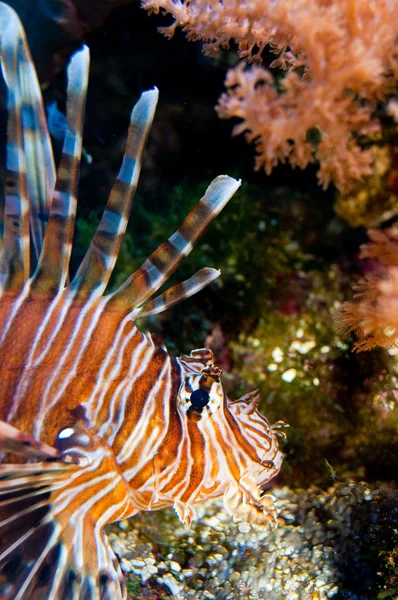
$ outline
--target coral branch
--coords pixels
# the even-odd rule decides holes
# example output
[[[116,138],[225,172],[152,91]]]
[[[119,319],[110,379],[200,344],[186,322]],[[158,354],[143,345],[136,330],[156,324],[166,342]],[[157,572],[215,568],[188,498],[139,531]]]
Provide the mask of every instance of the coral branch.
[[[355,293],[353,302],[344,302],[336,313],[335,317],[340,330],[348,334],[353,332],[359,337],[354,349],[359,350],[367,350],[377,346],[384,347],[390,347],[397,344],[398,338],[398,234],[392,230],[388,231],[370,230],[369,235],[371,242],[361,247],[361,258],[377,259],[379,266],[378,271],[369,275],[354,288]]]
[[[372,152],[361,145],[361,138],[378,131],[380,124],[374,113],[377,103],[391,95],[398,72],[398,38],[395,25],[398,19],[398,3],[387,0],[287,0],[249,0],[243,3],[239,0],[185,0],[143,0],[143,7],[152,11],[169,13],[174,20],[170,26],[163,28],[163,33],[171,37],[177,26],[182,27],[190,40],[203,40],[206,54],[212,54],[232,42],[237,45],[239,56],[249,61],[260,61],[262,51],[267,44],[277,56],[271,67],[280,67],[288,71],[278,91],[268,70],[255,65],[245,71],[242,65],[226,74],[227,92],[221,96],[217,110],[221,118],[237,117],[242,120],[234,129],[234,134],[244,133],[248,141],[255,143],[257,169],[264,168],[268,174],[278,162],[288,161],[294,166],[304,167],[317,160],[320,165],[318,177],[324,188],[332,181],[343,191],[347,191],[360,179],[371,173]]]

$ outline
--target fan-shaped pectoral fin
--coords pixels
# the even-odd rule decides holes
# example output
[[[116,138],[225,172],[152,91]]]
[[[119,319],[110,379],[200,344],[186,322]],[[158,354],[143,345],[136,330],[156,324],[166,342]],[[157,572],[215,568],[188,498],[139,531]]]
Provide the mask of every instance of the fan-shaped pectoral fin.
[[[66,428],[59,433],[53,448],[39,442],[0,421],[0,451],[16,452],[26,458],[26,464],[0,464],[0,597],[5,600],[32,600],[36,598],[55,600],[62,598],[100,598],[104,600],[122,600],[126,598],[125,584],[119,563],[104,533],[104,526],[108,523],[125,518],[141,510],[141,495],[130,490],[116,462],[112,449],[82,423]]]

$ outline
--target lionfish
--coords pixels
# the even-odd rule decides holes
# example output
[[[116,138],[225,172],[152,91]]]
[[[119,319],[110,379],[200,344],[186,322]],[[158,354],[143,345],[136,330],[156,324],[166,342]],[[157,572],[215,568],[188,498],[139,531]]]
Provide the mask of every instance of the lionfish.
[[[272,499],[260,487],[278,473],[283,458],[277,440],[282,421],[273,426],[258,412],[256,391],[232,402],[226,395],[211,350],[199,349],[179,358],[170,355],[151,335],[141,332],[135,325],[136,318],[157,314],[199,291],[219,275],[219,271],[205,267],[187,280],[152,298],[191,250],[212,219],[220,212],[241,183],[227,176],[218,176],[180,227],[117,291],[105,293],[120,247],[137,184],[144,149],[158,98],[157,89],[144,92],[133,110],[123,162],[97,230],[74,278],[68,276],[76,209],[89,55],[86,46],[74,54],[68,68],[66,131],[61,159],[56,172],[39,85],[22,26],[14,10],[0,1],[0,35],[2,72],[7,88],[8,123],[5,184],[4,231],[0,256],[0,574],[1,599],[121,599],[127,596],[120,565],[105,535],[104,525],[145,511],[173,506],[181,520],[189,525],[194,516],[194,503],[223,495],[226,509],[236,520],[245,520],[258,526],[277,523]]]

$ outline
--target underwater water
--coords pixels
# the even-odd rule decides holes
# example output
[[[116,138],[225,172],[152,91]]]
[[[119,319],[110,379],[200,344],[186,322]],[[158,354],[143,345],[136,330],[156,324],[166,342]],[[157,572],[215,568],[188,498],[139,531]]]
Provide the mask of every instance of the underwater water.
[[[341,303],[352,298],[352,287],[373,265],[359,261],[359,246],[367,241],[366,227],[393,226],[398,215],[396,189],[381,193],[386,177],[382,171],[369,204],[359,201],[363,189],[344,195],[331,185],[325,191],[317,184],[315,164],[304,170],[280,163],[270,175],[253,170],[253,150],[242,137],[231,137],[231,122],[218,119],[214,107],[223,90],[226,71],[237,62],[234,46],[214,57],[203,56],[200,42],[188,43],[181,30],[169,41],[155,29],[164,22],[161,17],[150,16],[135,3],[117,8],[86,36],[91,62],[83,145],[85,152],[81,165],[78,210],[70,273],[76,272],[96,229],[122,157],[132,105],[143,91],[157,86],[160,98],[145,155],[133,212],[109,286],[115,290],[176,229],[215,176],[224,173],[242,180],[242,185],[171,280],[173,284],[186,279],[201,267],[221,268],[221,278],[179,306],[139,321],[139,327],[157,334],[172,355],[188,354],[194,348],[212,348],[229,396],[235,400],[253,389],[259,389],[259,409],[272,423],[281,419],[290,425],[280,444],[285,457],[280,473],[265,486],[278,507],[278,528],[259,530],[245,523],[234,523],[218,500],[196,505],[197,516],[189,529],[170,508],[141,514],[108,527],[109,538],[126,577],[128,598],[135,599],[297,600],[334,599],[370,600],[398,598],[398,405],[398,366],[396,349],[375,348],[366,352],[353,352],[355,336],[344,336],[338,329],[333,315]],[[51,28],[39,43],[35,36],[40,18],[25,14],[23,3],[10,2],[21,14],[42,81],[46,106],[55,103],[61,113],[65,111],[66,77],[57,53],[56,68],[42,57],[51,49]],[[395,130],[392,140],[379,140],[380,150],[390,157],[398,137]],[[55,153],[59,160],[62,143],[53,138]],[[65,38],[65,56],[71,51]]]

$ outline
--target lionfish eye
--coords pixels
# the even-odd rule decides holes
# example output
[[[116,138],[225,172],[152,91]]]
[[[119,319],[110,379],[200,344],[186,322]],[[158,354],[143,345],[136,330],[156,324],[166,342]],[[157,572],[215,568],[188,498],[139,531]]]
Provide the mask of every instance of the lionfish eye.
[[[192,406],[197,409],[201,409],[205,407],[209,402],[210,398],[209,393],[205,388],[201,387],[191,393],[190,399]]]

